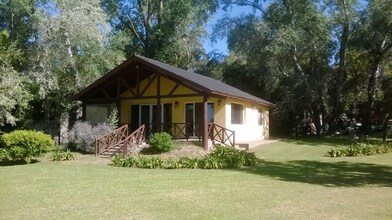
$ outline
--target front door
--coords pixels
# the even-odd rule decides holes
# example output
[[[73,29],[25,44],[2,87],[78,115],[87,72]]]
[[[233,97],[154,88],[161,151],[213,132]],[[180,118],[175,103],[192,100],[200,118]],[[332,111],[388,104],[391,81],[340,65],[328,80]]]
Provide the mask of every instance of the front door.
[[[202,132],[203,118],[203,103],[199,102],[197,103],[187,103],[185,107],[185,121],[187,125],[186,134],[189,137],[201,137]],[[209,124],[214,122],[214,104],[209,102],[207,108],[208,112],[208,116],[207,120]]]

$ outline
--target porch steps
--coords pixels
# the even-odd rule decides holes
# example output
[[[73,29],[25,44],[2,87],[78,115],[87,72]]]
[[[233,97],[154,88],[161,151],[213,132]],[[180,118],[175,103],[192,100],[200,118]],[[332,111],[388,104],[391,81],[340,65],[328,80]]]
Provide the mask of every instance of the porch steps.
[[[122,150],[123,145],[121,145],[123,144],[119,145],[110,149],[107,151],[106,151],[99,155],[98,156],[102,158],[109,158],[113,157],[116,153],[120,153],[121,155],[123,148]],[[146,144],[144,141],[142,144],[137,146],[136,148],[140,148],[146,145]],[[131,149],[131,151],[134,150],[136,149]]]
[[[99,155],[99,157],[104,158],[109,158],[113,156],[115,155],[113,154],[120,153],[121,153],[123,145],[119,145],[117,146],[112,148],[107,151],[106,151]]]

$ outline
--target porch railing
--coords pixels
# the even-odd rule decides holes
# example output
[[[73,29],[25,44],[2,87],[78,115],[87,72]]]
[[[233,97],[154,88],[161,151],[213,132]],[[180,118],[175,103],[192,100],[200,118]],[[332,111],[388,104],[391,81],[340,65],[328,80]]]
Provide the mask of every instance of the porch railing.
[[[95,154],[98,155],[116,146],[125,139],[127,138],[128,134],[128,125],[124,125],[119,128],[111,132],[97,138],[96,137],[95,144]]]
[[[174,139],[184,139],[188,140],[192,137],[197,137],[201,142],[202,134],[202,128],[201,124],[197,123],[159,123],[160,131],[169,133]],[[208,126],[208,130],[209,138],[214,142],[218,142],[223,144],[227,144],[234,147],[235,143],[235,131],[226,128],[211,122]],[[146,135],[153,133],[157,131],[157,124],[153,124],[149,123],[151,124],[146,124]]]
[[[202,128],[201,124],[197,123],[160,123],[159,126],[160,131],[169,133],[174,139],[184,139],[188,140],[192,137],[195,137],[199,139],[200,142],[202,133]],[[147,124],[146,133],[148,135],[157,131],[157,124],[149,123],[151,124]]]
[[[143,125],[141,126],[120,143],[121,144],[123,144],[122,150],[123,148],[123,154],[126,155],[129,153],[130,148],[140,145],[144,142],[145,142],[145,125]]]
[[[230,130],[219,125],[212,123],[211,122],[208,126],[208,130],[209,136],[213,142],[215,141],[219,142],[223,144],[228,144],[232,146],[233,148],[235,145],[235,131]]]

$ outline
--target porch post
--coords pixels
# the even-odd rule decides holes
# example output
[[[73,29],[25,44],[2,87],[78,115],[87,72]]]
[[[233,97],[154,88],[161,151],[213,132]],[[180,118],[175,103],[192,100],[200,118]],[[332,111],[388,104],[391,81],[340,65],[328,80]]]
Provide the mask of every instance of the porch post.
[[[203,120],[202,127],[203,125],[202,134],[203,146],[206,151],[209,150],[208,141],[208,106],[207,102],[208,98],[207,95],[204,95],[203,98]]]
[[[156,132],[161,132],[161,104],[160,87],[160,75],[161,74],[157,73],[157,101],[156,108],[157,106],[156,119]]]

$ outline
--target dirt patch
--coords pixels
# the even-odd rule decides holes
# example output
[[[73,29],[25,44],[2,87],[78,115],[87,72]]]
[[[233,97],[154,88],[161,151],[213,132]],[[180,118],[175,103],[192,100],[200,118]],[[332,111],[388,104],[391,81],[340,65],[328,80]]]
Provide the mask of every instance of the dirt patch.
[[[175,141],[176,149],[173,150],[169,152],[161,154],[158,156],[164,159],[178,159],[182,157],[202,157],[206,155],[207,153],[204,149],[199,142],[183,141]]]
[[[175,145],[174,149],[172,151],[160,154],[150,154],[148,148],[150,147],[147,145],[143,145],[141,148],[135,149],[131,153],[131,155],[136,156],[157,156],[163,159],[178,159],[182,157],[202,157],[206,155],[207,153],[202,146],[200,142],[194,141],[174,141],[174,145]]]

